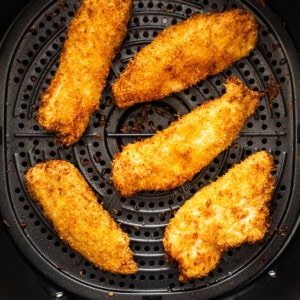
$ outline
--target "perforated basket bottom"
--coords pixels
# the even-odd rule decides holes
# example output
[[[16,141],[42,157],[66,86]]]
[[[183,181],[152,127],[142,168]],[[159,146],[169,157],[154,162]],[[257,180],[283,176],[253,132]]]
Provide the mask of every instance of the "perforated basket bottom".
[[[67,0],[36,4],[28,7],[32,12],[32,20],[24,25],[22,34],[16,35],[5,88],[7,105],[5,109],[5,159],[8,163],[6,176],[9,192],[7,203],[11,208],[11,216],[17,225],[14,235],[20,245],[31,245],[24,252],[40,270],[47,272],[49,277],[63,287],[77,294],[91,298],[113,291],[115,296],[128,292],[132,297],[157,293],[171,296],[183,292],[182,297],[197,293],[214,296],[227,292],[241,284],[247,282],[267,265],[284,242],[285,227],[283,220],[291,203],[289,192],[293,184],[294,130],[294,94],[288,58],[279,36],[274,32],[267,19],[257,7],[247,1],[134,1],[134,8],[126,39],[114,63],[107,81],[107,86],[101,99],[100,109],[91,117],[89,126],[81,140],[69,149],[55,143],[53,136],[42,129],[35,120],[39,105],[39,97],[50,82],[57,68],[61,46],[65,39],[67,26],[80,2],[75,0]],[[276,166],[276,189],[271,205],[271,228],[263,242],[226,251],[218,267],[205,278],[179,283],[177,268],[166,263],[162,242],[165,227],[176,210],[199,189],[225,172],[231,166],[258,149],[266,149],[273,154]],[[167,127],[176,117],[187,113],[207,99],[219,97],[224,91],[224,83],[231,74],[240,78],[252,89],[267,91],[256,113],[246,124],[239,138],[191,181],[171,191],[159,192],[144,192],[130,198],[121,197],[110,183],[111,163],[112,157],[120,150],[122,145],[151,135],[157,131]],[[217,12],[236,7],[240,7],[252,11],[258,20],[260,40],[258,45],[247,58],[241,60],[223,72],[197,84],[193,87],[166,99],[148,104],[136,105],[127,109],[119,109],[114,104],[111,93],[111,84],[134,55],[154,38],[162,29],[185,19],[195,12]],[[139,266],[138,274],[125,276],[115,275],[99,270],[62,242],[54,232],[51,225],[44,217],[40,209],[28,196],[25,189],[23,176],[30,166],[49,159],[64,159],[75,164],[98,195],[104,206],[129,235],[135,260]]]

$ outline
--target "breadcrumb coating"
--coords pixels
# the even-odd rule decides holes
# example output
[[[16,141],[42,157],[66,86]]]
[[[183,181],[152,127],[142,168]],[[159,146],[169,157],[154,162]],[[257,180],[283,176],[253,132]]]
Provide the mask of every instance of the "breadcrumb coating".
[[[132,0],[115,0],[111,1],[95,0],[83,0],[82,4],[76,12],[67,30],[67,38],[63,46],[60,58],[59,66],[49,86],[41,97],[41,102],[37,118],[38,123],[45,129],[56,134],[57,141],[67,146],[69,146],[76,142],[83,134],[88,124],[91,114],[99,108],[99,104],[102,92],[106,84],[106,80],[113,60],[121,45],[127,31],[127,23],[131,14]]]
[[[115,102],[119,107],[126,107],[137,103],[159,99],[174,93],[179,92],[193,85],[211,75],[219,73],[240,59],[247,56],[256,46],[258,39],[258,25],[253,15],[243,9],[233,9],[221,13],[207,14],[195,14],[183,22],[166,28],[148,45],[143,48],[129,63],[126,69],[121,74],[119,79],[113,84],[112,89]]]
[[[189,180],[204,167],[208,165],[215,157],[229,146],[238,136],[246,121],[255,111],[259,103],[259,93],[251,90],[236,77],[232,77],[227,80],[226,87],[226,93],[218,99],[207,101],[172,124],[167,128],[157,133],[151,138],[124,146],[121,152],[116,155],[112,162],[112,172],[111,181],[121,194],[128,197],[140,191],[151,190],[166,190],[174,188]]]
[[[269,212],[268,203],[271,199],[275,184],[275,180],[272,172],[274,168],[273,157],[265,151],[260,151],[248,157],[241,163],[237,164],[224,175],[200,190],[190,199],[186,201],[171,220],[165,231],[163,242],[164,248],[170,260],[177,260],[180,274],[179,280],[184,281],[195,278],[200,278],[206,276],[216,267],[220,260],[223,252],[233,247],[237,247],[244,243],[252,243],[262,240],[268,229],[268,222]]]
[[[60,160],[52,160],[44,163],[40,163],[29,169],[25,176],[26,186],[30,195],[41,207],[45,216],[51,221],[55,230],[61,239],[91,262],[101,269],[114,273],[129,274],[137,272],[137,265],[133,259],[133,254],[129,247],[129,237],[122,230],[106,210],[98,202],[96,196],[76,167],[68,162]]]

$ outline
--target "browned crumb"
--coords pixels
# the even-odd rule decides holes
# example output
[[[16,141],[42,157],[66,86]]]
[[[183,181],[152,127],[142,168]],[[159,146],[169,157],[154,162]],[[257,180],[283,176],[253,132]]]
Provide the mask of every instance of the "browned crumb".
[[[241,163],[236,165],[223,176],[200,190],[179,209],[166,228],[163,242],[166,253],[174,260],[178,262],[180,275],[179,280],[184,281],[195,278],[200,278],[208,275],[219,263],[222,253],[233,247],[237,247],[244,243],[253,243],[262,240],[268,229],[268,222],[269,212],[268,203],[271,199],[275,184],[275,180],[272,174],[274,166],[272,156],[265,151],[260,151],[250,156]]]
[[[150,101],[162,98],[172,93],[181,91],[212,75],[219,73],[238,60],[248,55],[258,42],[258,25],[253,15],[243,9],[234,9],[222,13],[208,14],[195,14],[185,21],[167,28],[160,33],[152,42],[137,53],[134,59],[130,60],[126,69],[115,82],[112,87],[115,103],[120,107],[125,107],[141,102]]]
[[[106,83],[106,79],[113,60],[127,32],[127,23],[131,14],[132,0],[114,0],[110,2],[94,0],[83,0],[81,5],[70,24],[67,33],[67,39],[64,44],[60,59],[60,63],[57,71],[50,85],[42,96],[39,110],[37,118],[38,123],[47,130],[55,133],[58,141],[67,146],[69,146],[76,142],[83,134],[88,124],[90,115],[99,108],[99,103],[102,91]]]
[[[254,112],[258,105],[259,101],[259,93],[249,90],[237,77],[232,77],[227,80],[226,87],[227,92],[223,96],[218,99],[207,101],[177,121],[174,121],[169,127],[162,131],[158,132],[152,137],[139,142],[126,145],[114,158],[112,162],[112,175],[111,180],[114,185],[123,196],[130,196],[139,191],[148,190],[165,190],[174,188],[189,180],[212,160],[222,151],[226,149],[238,136],[246,121]]]
[[[29,169],[25,176],[26,186],[30,195],[42,208],[45,215],[52,223],[60,238],[87,259],[103,270],[109,271],[113,273],[128,274],[137,272],[137,265],[133,260],[133,254],[129,247],[129,239],[128,234],[124,233],[107,211],[103,209],[102,205],[98,203],[97,197],[94,193],[78,170],[69,162],[58,160],[52,160],[44,163],[40,163]]]

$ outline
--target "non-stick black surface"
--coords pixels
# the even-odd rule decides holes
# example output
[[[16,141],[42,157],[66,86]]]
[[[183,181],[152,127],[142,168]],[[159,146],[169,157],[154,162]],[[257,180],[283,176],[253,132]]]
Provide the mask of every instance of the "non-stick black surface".
[[[39,128],[34,120],[40,93],[49,83],[55,71],[60,47],[64,39],[66,26],[79,2],[75,1],[59,2],[42,1],[27,9],[16,30],[19,34],[8,38],[4,44],[4,51],[8,69],[3,70],[3,82],[5,105],[3,115],[3,158],[5,175],[3,179],[8,186],[7,194],[2,201],[2,214],[13,238],[26,256],[38,269],[64,288],[91,298],[113,291],[115,299],[124,292],[142,299],[138,294],[165,294],[162,298],[195,297],[205,298],[223,294],[253,279],[255,275],[265,269],[283,247],[293,229],[298,213],[298,208],[293,191],[297,165],[296,130],[297,121],[296,114],[295,90],[297,70],[295,56],[289,40],[267,10],[240,1],[200,1],[193,4],[175,2],[151,1],[136,2],[128,37],[121,52],[115,63],[101,102],[101,109],[92,117],[89,128],[80,142],[70,149],[62,148],[54,142],[53,137]],[[241,136],[231,148],[223,153],[203,172],[196,177],[194,181],[175,191],[162,193],[144,193],[129,199],[120,198],[109,183],[109,161],[119,145],[135,140],[136,136],[126,137],[119,136],[120,129],[126,127],[129,134],[136,133],[133,128],[143,110],[143,105],[122,111],[115,108],[110,97],[109,87],[118,73],[126,64],[127,60],[165,26],[185,18],[198,8],[202,11],[217,11],[237,5],[252,10],[261,24],[259,45],[250,56],[218,76],[212,77],[193,88],[173,97],[171,101],[166,100],[153,103],[143,133],[152,133],[154,126],[159,129],[166,127],[176,112],[185,113],[205,100],[220,95],[223,89],[222,84],[227,76],[235,74],[244,80],[251,88],[273,91],[263,98],[258,112],[247,124]],[[161,242],[164,227],[173,211],[200,187],[251,152],[264,147],[275,156],[277,168],[277,187],[272,204],[272,225],[270,233],[262,243],[228,251],[217,269],[207,278],[182,284],[177,281],[177,270],[164,262]],[[102,199],[105,205],[130,235],[133,249],[141,270],[136,276],[116,276],[96,269],[60,241],[35,204],[28,198],[23,185],[23,173],[32,165],[39,161],[54,158],[62,158],[75,162]],[[42,8],[36,12],[36,7]]]

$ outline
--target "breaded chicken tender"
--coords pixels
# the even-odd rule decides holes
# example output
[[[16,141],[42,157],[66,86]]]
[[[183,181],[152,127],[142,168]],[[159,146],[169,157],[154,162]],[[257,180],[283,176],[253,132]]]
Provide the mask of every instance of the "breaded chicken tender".
[[[111,180],[121,195],[128,197],[139,191],[150,190],[166,190],[174,188],[193,178],[193,176],[210,163],[218,154],[224,150],[237,138],[247,119],[253,114],[257,107],[259,102],[259,93],[251,90],[247,87],[236,77],[232,77],[227,80],[226,86],[227,92],[221,97],[217,99],[204,102],[203,104],[187,114],[177,121],[173,122],[169,127],[157,133],[148,139],[130,144],[123,147],[122,151],[115,156],[112,162],[112,173]]]
[[[83,134],[88,124],[90,115],[99,108],[99,104],[102,92],[113,60],[127,32],[127,23],[130,17],[132,4],[132,0],[115,0],[111,1],[95,0],[83,0],[81,5],[70,24],[67,33],[67,38],[65,42],[61,53],[59,67],[53,79],[41,98],[41,102],[37,118],[38,123],[47,130],[56,134],[57,141],[67,146],[69,146],[76,142]]]
[[[25,176],[26,186],[30,195],[41,207],[45,216],[51,221],[55,230],[63,241],[91,262],[101,269],[114,273],[125,274],[129,274],[137,272],[137,265],[133,259],[133,254],[129,247],[129,238],[127,234],[123,232],[107,211],[103,209],[102,205],[98,203],[96,196],[76,167],[69,162],[58,160],[52,160],[44,163],[40,163],[29,169]]]
[[[141,102],[150,101],[162,98],[172,93],[181,91],[212,75],[219,73],[240,59],[247,56],[256,46],[258,39],[258,26],[253,15],[243,9],[234,9],[222,13],[208,14],[195,14],[185,21],[176,25],[170,26],[164,30],[148,45],[141,50],[129,64],[118,80],[113,84],[112,89],[115,102],[119,107],[126,107]]]
[[[178,280],[183,281],[191,279],[204,277],[217,266],[221,258],[222,253],[229,248],[237,247],[244,243],[252,243],[262,240],[268,229],[268,220],[269,214],[268,203],[271,199],[275,184],[275,180],[272,172],[274,167],[272,156],[265,151],[260,151],[252,155],[239,164],[237,164],[224,175],[200,190],[190,199],[186,201],[171,220],[165,231],[163,244],[170,261],[174,260],[178,262],[180,276]]]

